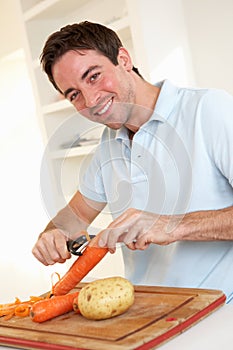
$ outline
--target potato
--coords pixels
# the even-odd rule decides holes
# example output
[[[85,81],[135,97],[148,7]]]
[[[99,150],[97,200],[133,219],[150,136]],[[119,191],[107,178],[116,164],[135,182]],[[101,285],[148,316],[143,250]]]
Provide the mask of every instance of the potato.
[[[110,318],[121,314],[125,312],[133,304],[134,300],[134,288],[132,284],[126,279],[121,277],[110,277],[108,278],[100,279],[92,282],[82,288],[78,296],[78,308],[81,314],[85,317],[89,319],[96,320],[101,320]],[[74,304],[74,310],[77,310],[77,305]]]

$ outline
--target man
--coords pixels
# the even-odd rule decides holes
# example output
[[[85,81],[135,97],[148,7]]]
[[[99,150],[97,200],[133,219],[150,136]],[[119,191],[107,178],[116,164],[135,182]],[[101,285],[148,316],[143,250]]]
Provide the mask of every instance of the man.
[[[51,35],[46,42],[41,58],[42,65],[54,87],[68,99],[80,113],[90,120],[106,125],[100,144],[94,155],[90,165],[80,183],[79,189],[66,207],[60,211],[41,234],[33,249],[33,253],[37,259],[46,265],[63,262],[71,256],[66,247],[66,239],[76,239],[80,234],[81,230],[86,229],[108,203],[114,219],[107,229],[103,230],[100,235],[99,245],[108,247],[111,253],[115,251],[117,242],[124,242],[122,249],[125,266],[126,277],[136,284],[143,284],[191,287],[214,288],[222,289],[229,297],[233,290],[233,190],[233,137],[233,98],[223,91],[202,89],[189,89],[177,88],[167,80],[153,85],[144,80],[133,65],[130,55],[114,32],[104,26],[88,22],[70,25]]]

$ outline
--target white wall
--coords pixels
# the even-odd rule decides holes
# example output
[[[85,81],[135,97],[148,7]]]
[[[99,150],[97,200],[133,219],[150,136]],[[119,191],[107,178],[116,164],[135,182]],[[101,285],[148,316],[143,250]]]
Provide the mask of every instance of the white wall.
[[[135,17],[134,22],[135,29],[133,33],[135,39],[138,43],[136,49],[139,60],[135,63],[139,66],[147,65],[148,69],[142,70],[145,75],[152,83],[164,79],[170,79],[179,85],[194,85],[202,87],[213,87],[222,88],[233,94],[233,0],[128,0],[129,6],[134,13]]]
[[[140,37],[135,33],[135,39],[138,43],[138,56],[146,56],[146,63],[148,67],[147,72],[147,76],[152,83],[165,79],[170,79],[179,84],[187,85],[194,83],[193,68],[184,16],[183,8],[181,0],[133,0],[130,3],[131,10],[133,7],[136,15],[135,25],[136,31],[142,31],[143,35]]]
[[[18,9],[19,7],[18,0],[0,0],[0,40],[1,44],[0,47],[0,57],[7,55],[18,49],[22,46],[22,43],[19,29],[20,27],[20,19],[18,15]]]
[[[222,88],[233,94],[233,0],[183,0],[185,19],[193,63],[196,82],[199,86],[208,87],[208,86],[213,87]]]
[[[14,300],[15,296],[25,297],[49,287],[50,272],[45,270],[33,257],[31,251],[39,232],[43,229],[48,220],[41,201],[40,190],[40,162],[43,152],[43,147],[35,113],[35,108],[31,85],[22,51],[17,51],[10,56],[0,60],[0,113],[1,117],[0,140],[0,155],[1,163],[0,182],[1,204],[1,230],[0,253],[0,304],[5,300]]]

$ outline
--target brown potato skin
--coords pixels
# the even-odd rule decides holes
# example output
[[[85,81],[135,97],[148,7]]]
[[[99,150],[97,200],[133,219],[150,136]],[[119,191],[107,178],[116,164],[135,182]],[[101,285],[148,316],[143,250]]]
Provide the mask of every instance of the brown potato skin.
[[[117,276],[115,277],[110,277],[97,280],[90,283],[81,289],[78,297],[74,301],[74,311],[79,312],[88,319],[97,320],[101,320],[111,318],[121,314],[127,311],[131,307],[134,302],[134,288],[132,284],[126,279],[122,277]]]

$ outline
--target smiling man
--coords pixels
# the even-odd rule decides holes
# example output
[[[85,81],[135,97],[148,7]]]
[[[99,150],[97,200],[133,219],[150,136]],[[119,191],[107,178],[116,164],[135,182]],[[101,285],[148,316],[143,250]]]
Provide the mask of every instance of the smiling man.
[[[33,253],[39,261],[46,265],[63,262],[70,257],[66,244],[67,240],[77,238],[93,221],[108,203],[114,220],[101,234],[100,246],[108,246],[110,252],[115,252],[116,242],[124,242],[122,249],[125,266],[126,277],[135,284],[144,284],[189,287],[218,288],[230,295],[233,290],[231,283],[233,279],[233,154],[233,97],[223,91],[210,89],[190,89],[177,87],[167,80],[153,85],[144,80],[133,64],[129,53],[123,46],[115,32],[99,24],[87,22],[65,26],[50,36],[45,44],[41,58],[42,65],[54,87],[68,99],[80,113],[90,120],[106,125],[101,141],[86,172],[79,185],[79,189],[68,205],[57,214],[40,235],[33,249]]]

